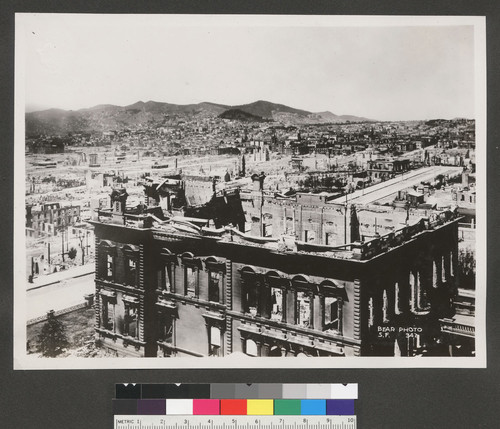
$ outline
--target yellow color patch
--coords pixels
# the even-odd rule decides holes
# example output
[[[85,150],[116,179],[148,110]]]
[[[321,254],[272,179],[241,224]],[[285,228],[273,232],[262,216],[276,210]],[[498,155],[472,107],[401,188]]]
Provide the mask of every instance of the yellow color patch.
[[[247,415],[274,415],[274,401],[270,399],[247,399]]]

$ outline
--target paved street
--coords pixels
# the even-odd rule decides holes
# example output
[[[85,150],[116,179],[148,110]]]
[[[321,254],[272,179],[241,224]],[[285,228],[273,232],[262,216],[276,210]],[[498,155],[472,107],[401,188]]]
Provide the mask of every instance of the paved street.
[[[462,171],[462,167],[434,166],[411,171],[392,179],[377,184],[365,189],[358,190],[353,193],[348,195],[348,200],[350,203],[363,204],[369,204],[393,194],[395,194],[399,191],[419,184],[426,181],[431,181],[439,175],[453,174],[457,174]],[[347,198],[343,196],[331,201],[334,203],[344,204]]]
[[[45,315],[47,311],[53,310],[58,311],[78,304],[84,302],[84,294],[93,293],[94,289],[94,273],[75,278],[70,278],[45,286],[27,291],[26,306],[26,319],[28,320]]]

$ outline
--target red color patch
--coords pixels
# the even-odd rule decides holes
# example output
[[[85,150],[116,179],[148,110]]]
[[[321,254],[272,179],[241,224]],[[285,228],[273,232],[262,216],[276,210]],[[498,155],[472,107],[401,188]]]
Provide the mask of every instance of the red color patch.
[[[247,415],[247,399],[222,399],[220,404],[221,408],[221,415]]]

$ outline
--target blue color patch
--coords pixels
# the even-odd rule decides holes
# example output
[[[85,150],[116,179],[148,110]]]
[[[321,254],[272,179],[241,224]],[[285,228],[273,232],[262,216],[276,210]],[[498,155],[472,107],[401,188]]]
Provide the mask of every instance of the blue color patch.
[[[304,399],[306,400],[301,400],[301,415],[326,415],[326,400]]]
[[[354,415],[354,400],[350,399],[346,399],[342,400],[327,400],[327,415]]]

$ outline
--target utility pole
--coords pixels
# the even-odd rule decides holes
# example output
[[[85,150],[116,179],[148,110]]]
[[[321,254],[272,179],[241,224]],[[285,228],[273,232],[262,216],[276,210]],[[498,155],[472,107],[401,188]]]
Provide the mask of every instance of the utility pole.
[[[64,243],[64,224],[61,230],[61,249],[62,261],[65,262],[65,258]]]
[[[88,239],[90,233],[88,232],[90,231],[86,231],[86,246],[87,254],[89,253],[88,248],[89,248]]]
[[[83,243],[84,236],[80,230],[79,233],[78,237],[80,241],[80,245],[82,252],[82,265],[84,265],[85,249],[85,247]]]
[[[344,215],[344,244],[347,244],[347,217],[348,203],[348,199],[347,188],[346,191],[346,197]]]
[[[260,209],[260,222],[261,232],[260,230],[261,237],[264,237],[265,233],[265,229],[263,215],[264,196],[264,193],[262,188],[261,190]]]

